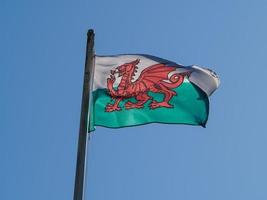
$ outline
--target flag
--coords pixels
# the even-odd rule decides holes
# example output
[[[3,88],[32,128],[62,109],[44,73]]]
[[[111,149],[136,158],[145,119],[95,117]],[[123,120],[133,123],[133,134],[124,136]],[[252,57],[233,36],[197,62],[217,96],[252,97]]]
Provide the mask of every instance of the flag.
[[[152,123],[180,124],[199,125],[205,127],[208,119],[209,111],[209,96],[219,87],[219,78],[212,70],[194,65],[190,66],[185,66],[160,58],[153,56],[140,54],[141,55],[135,55],[99,56],[95,56],[93,75],[92,94],[91,94],[89,131],[93,131],[95,126],[100,126],[112,128],[117,128],[134,126]]]

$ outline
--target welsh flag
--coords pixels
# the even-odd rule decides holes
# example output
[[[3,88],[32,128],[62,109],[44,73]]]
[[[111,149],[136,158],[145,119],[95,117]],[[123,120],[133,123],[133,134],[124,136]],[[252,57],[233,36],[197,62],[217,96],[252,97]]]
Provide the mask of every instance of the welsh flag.
[[[112,128],[117,128],[141,125],[152,123],[180,124],[197,125],[205,126],[208,120],[209,108],[209,96],[219,87],[219,78],[212,70],[193,65],[194,66],[183,66],[167,60],[148,55],[120,55],[116,56],[95,56],[94,75],[91,98],[89,131],[93,131],[95,126],[100,126]]]

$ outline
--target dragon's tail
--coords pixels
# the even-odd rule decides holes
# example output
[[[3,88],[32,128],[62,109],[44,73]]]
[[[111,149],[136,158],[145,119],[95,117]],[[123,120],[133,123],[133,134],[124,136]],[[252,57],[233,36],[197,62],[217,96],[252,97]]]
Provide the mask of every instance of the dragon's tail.
[[[186,76],[190,76],[191,72],[192,71],[187,71],[189,72],[177,73],[176,73],[172,75],[171,76],[169,79],[170,83],[161,81],[161,85],[162,84],[167,87],[173,89],[171,88],[175,88],[179,86],[183,83],[185,75]]]

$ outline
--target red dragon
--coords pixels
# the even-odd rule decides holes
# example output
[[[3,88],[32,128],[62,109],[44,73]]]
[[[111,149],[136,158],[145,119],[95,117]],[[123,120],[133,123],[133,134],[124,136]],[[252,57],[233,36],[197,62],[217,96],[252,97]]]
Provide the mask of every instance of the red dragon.
[[[173,89],[180,86],[183,82],[185,76],[189,76],[191,72],[177,73],[173,73],[169,78],[169,74],[176,71],[177,67],[167,66],[160,63],[148,67],[143,70],[137,80],[133,81],[136,72],[138,68],[137,66],[140,60],[138,59],[131,62],[118,66],[115,70],[111,70],[110,78],[107,79],[107,85],[108,91],[111,97],[115,100],[115,104],[108,103],[105,108],[106,112],[120,111],[119,103],[123,100],[133,97],[136,99],[136,102],[129,101],[124,104],[125,109],[142,108],[147,101],[152,99],[152,97],[148,95],[149,91],[156,93],[161,93],[165,96],[162,102],[158,102],[154,100],[150,103],[150,109],[155,109],[161,107],[170,108],[174,107],[169,102],[174,95],[177,93],[171,89]],[[122,77],[117,89],[112,88],[115,81],[115,73],[118,73],[118,77]]]

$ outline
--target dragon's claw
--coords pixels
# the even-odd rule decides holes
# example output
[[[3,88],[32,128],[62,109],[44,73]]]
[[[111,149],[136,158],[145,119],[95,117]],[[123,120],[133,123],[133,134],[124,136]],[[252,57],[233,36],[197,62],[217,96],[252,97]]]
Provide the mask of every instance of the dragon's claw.
[[[174,106],[170,104],[167,102],[162,101],[164,102],[158,102],[154,100],[154,101],[151,102],[150,107],[151,109],[155,109],[160,107],[171,108]]]
[[[129,101],[126,103],[125,103],[124,107],[125,105],[125,109],[139,108],[143,108],[143,105],[141,105],[137,103],[133,103]]]
[[[119,111],[122,109],[116,105],[111,104],[107,104],[106,108],[105,106],[105,111],[108,112]]]

